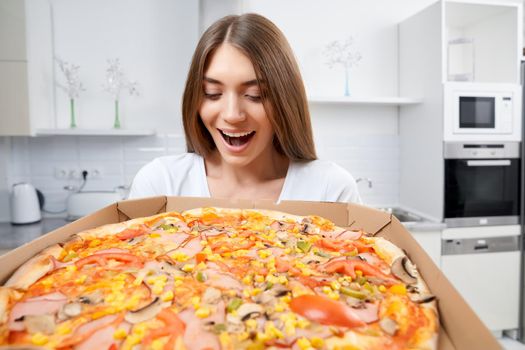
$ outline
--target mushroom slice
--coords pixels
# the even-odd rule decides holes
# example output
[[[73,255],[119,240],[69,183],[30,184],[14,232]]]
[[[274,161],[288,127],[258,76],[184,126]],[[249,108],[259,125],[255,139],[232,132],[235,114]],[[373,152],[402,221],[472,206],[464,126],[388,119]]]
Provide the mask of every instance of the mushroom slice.
[[[81,296],[78,299],[79,302],[83,304],[87,304],[94,305],[100,303],[104,300],[103,295],[101,291],[97,290],[95,292]]]
[[[204,292],[202,296],[202,302],[206,304],[215,304],[220,300],[221,296],[221,292],[217,289],[212,287],[208,287]]]
[[[414,295],[409,295],[409,298],[414,302],[420,304],[427,303],[435,300],[436,298],[437,297],[433,295],[429,295],[421,296],[423,295],[418,295],[412,296]]]
[[[396,321],[390,318],[387,317],[380,320],[379,324],[380,328],[385,332],[390,335],[393,336],[397,331],[399,327]]]
[[[137,310],[127,312],[124,318],[128,322],[134,324],[142,322],[150,319],[154,317],[161,311],[162,307],[162,303],[160,298],[156,297],[151,303]]]
[[[261,305],[253,303],[246,303],[241,305],[237,311],[237,313],[239,317],[242,321],[245,321],[251,318],[255,318],[259,316],[263,313],[263,309]]]
[[[59,310],[57,316],[59,320],[64,320],[80,315],[80,314],[82,310],[82,304],[79,302],[74,302],[66,304]]]
[[[51,334],[54,332],[56,324],[53,315],[43,314],[45,315],[26,315],[23,321],[27,331],[32,334],[39,332],[45,334]]]
[[[392,273],[401,280],[405,283],[409,284],[413,284],[417,282],[417,279],[413,272],[413,267],[409,260],[406,256],[400,256],[393,261],[391,268]]]

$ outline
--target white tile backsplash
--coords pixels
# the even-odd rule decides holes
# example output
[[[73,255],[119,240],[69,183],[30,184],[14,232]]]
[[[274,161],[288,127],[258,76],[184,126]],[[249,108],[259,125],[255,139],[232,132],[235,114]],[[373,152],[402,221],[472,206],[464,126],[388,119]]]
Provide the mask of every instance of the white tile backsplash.
[[[185,152],[185,139],[183,134],[170,133],[143,137],[101,136],[62,136],[30,137],[10,137],[11,148],[8,160],[7,185],[20,181],[29,181],[42,191],[46,198],[46,209],[50,211],[59,211],[65,209],[65,202],[69,192],[63,189],[65,185],[80,187],[81,179],[60,179],[56,177],[57,169],[100,170],[100,177],[87,180],[84,190],[112,190],[118,186],[129,186],[138,170],[155,157]],[[315,139],[319,158],[333,160],[346,169],[356,178],[370,178],[374,184],[371,189],[365,181],[358,184],[361,195],[365,204],[374,205],[389,205],[397,203],[399,194],[398,188],[399,178],[399,140],[397,135],[350,135],[337,132],[334,136],[327,133],[317,133]],[[7,195],[4,189],[4,199],[0,198],[4,203]],[[0,220],[5,219],[5,215],[0,215]]]

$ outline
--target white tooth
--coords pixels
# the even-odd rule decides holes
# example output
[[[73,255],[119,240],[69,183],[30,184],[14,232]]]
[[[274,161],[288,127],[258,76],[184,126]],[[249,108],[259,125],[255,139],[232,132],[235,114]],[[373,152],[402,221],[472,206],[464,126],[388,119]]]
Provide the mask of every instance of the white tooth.
[[[248,135],[251,133],[253,132],[251,131],[250,131],[242,133],[243,132],[239,133],[231,133],[223,131],[222,131],[226,136],[233,137],[240,137]]]

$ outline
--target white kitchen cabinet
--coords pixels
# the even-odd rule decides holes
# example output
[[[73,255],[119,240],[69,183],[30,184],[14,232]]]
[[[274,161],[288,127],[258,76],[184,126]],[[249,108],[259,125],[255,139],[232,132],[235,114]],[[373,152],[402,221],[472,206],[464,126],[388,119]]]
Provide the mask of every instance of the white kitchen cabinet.
[[[24,1],[16,0],[1,0],[0,5],[0,61],[19,61],[26,60],[25,31],[25,8]]]
[[[437,231],[410,231],[413,237],[418,243],[425,251],[430,257],[435,264],[440,268],[441,252],[441,231],[435,230]]]
[[[35,1],[5,0],[0,3],[0,135],[33,135],[36,128],[50,127],[53,116],[52,98],[53,94],[52,63],[51,26],[50,4],[46,1]]]

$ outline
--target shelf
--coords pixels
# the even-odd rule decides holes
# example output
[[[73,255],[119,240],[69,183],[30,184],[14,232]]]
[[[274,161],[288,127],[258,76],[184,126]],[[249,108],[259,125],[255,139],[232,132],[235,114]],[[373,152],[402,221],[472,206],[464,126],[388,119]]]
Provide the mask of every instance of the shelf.
[[[390,106],[397,106],[412,105],[422,103],[423,100],[419,98],[390,97],[389,97],[311,97],[309,99],[309,103],[316,104],[344,104],[367,105]]]
[[[124,129],[37,129],[35,134],[38,136],[56,135],[73,136],[147,136],[155,134],[155,130],[149,129],[140,130]]]

